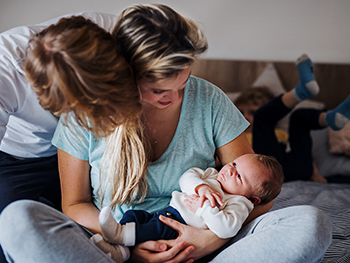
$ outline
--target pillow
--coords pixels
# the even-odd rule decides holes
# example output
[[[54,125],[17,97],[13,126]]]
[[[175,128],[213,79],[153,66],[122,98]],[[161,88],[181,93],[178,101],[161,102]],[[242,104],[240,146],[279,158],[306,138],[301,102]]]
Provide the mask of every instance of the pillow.
[[[329,128],[329,152],[333,154],[344,154],[348,156],[350,156],[350,122],[348,122],[343,129],[339,130],[340,131],[335,131]]]
[[[264,86],[268,87],[275,96],[277,96],[281,94],[286,92],[278,75],[277,71],[275,67],[272,63],[269,63],[255,81],[253,82],[252,87],[255,87]]]
[[[311,131],[311,135],[313,142],[313,149],[312,149],[314,161],[318,169],[320,174],[326,177],[335,176],[345,176],[350,177],[350,157],[345,155],[333,154],[329,152],[329,128],[324,129]]]

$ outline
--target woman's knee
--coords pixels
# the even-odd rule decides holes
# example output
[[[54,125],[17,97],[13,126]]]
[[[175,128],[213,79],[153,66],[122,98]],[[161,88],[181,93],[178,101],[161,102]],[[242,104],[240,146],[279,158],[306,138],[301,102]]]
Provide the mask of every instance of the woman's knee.
[[[34,202],[26,200],[21,200],[9,204],[2,212],[0,216],[0,243],[5,252],[9,248],[13,247],[13,245],[19,244],[23,243],[20,241],[23,240],[23,235],[27,232],[24,230],[32,229],[32,224],[35,219],[35,214],[32,210],[33,204]]]
[[[282,216],[281,225],[283,225],[291,230],[290,233],[293,237],[293,239],[296,244],[301,242],[306,249],[309,245],[309,251],[320,252],[324,251],[324,253],[331,243],[332,239],[332,226],[329,218],[327,214],[322,210],[312,206],[308,205],[303,205],[301,206],[296,206],[283,209],[279,210],[285,214],[280,214],[280,218]],[[280,212],[278,210],[274,212]]]
[[[300,206],[293,206],[273,211],[274,224],[268,224],[265,228],[272,238],[278,240],[279,245],[284,244],[288,249],[283,252],[284,257],[289,259],[283,262],[320,262],[331,243],[332,239],[332,226],[329,218],[327,214],[318,208],[308,205],[302,205]]]
[[[322,239],[324,243],[329,245],[331,241],[332,237],[332,225],[330,220],[327,214],[322,210],[312,206],[300,206],[300,208],[304,211],[300,211],[301,213],[301,218],[305,223],[306,230],[313,231],[314,235],[319,239],[317,240],[322,242]]]
[[[332,241],[332,225],[330,220],[327,214],[322,210],[312,206],[301,206],[300,215],[301,220],[305,223],[303,224],[304,228],[301,237],[307,241],[303,243],[307,245],[305,249],[305,254],[313,255],[311,256],[316,259],[318,257],[320,261],[326,252]]]
[[[26,200],[20,200],[9,204],[3,211],[1,214],[0,219],[0,229],[3,231],[0,231],[2,233],[7,229],[11,230],[12,229],[11,225],[16,226],[17,230],[19,228],[27,227],[24,225],[32,223],[31,222],[36,219],[35,218],[37,214],[34,212],[38,210],[34,208],[38,205],[38,203],[34,201]]]
[[[22,235],[29,231],[33,231],[37,228],[40,221],[41,216],[49,214],[47,210],[47,206],[38,202],[29,200],[20,200],[9,204],[2,212],[0,216],[0,241],[2,245],[4,242],[8,242],[15,238],[18,239]]]

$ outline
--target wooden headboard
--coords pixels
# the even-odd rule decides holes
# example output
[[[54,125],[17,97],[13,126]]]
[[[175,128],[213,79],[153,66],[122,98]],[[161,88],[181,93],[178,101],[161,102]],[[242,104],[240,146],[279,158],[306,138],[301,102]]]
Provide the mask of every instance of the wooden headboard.
[[[246,88],[250,87],[255,80],[260,74],[268,63],[273,63],[286,90],[290,90],[298,83],[299,79],[298,72],[294,62],[257,61],[230,60],[212,59],[199,59],[195,64],[192,70],[193,75],[206,79],[219,87],[226,92],[236,92]],[[347,97],[350,93],[350,64],[338,64],[314,63],[314,71],[315,77],[320,87],[320,93],[313,99],[324,102],[327,109],[331,109],[335,107]]]

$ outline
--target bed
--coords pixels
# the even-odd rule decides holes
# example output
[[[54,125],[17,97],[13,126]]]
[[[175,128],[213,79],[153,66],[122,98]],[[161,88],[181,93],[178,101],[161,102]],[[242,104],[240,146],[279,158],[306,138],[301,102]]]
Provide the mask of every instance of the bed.
[[[333,228],[333,240],[324,257],[322,262],[350,262],[350,124],[338,133],[328,129],[312,131],[314,160],[320,173],[327,178],[329,184],[322,184],[309,181],[296,181],[284,183],[280,195],[276,198],[275,203],[271,210],[274,210],[293,205],[312,205],[321,209],[329,215]],[[194,66],[191,74],[205,79],[220,87],[234,101],[241,91],[252,86],[267,86],[277,95],[294,87],[298,82],[298,72],[294,62],[268,61],[255,61],[199,59]],[[300,107],[313,107],[321,109],[333,109],[350,94],[350,64],[314,63],[314,70],[315,76],[320,88],[320,93],[316,97],[301,103]],[[279,123],[279,128],[288,130],[288,116]]]

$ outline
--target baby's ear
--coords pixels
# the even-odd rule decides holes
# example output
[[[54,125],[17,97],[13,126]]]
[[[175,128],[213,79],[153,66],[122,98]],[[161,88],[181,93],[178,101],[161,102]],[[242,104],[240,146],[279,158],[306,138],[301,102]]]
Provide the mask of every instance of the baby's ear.
[[[260,204],[261,200],[261,198],[256,196],[252,196],[251,198],[248,199],[255,205],[256,205]]]

